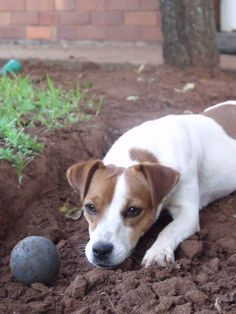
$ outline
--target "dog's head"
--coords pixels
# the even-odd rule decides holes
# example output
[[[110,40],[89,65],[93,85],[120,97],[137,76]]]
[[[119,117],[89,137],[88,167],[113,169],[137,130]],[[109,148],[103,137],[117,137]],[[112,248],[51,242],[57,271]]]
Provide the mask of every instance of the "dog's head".
[[[140,163],[126,169],[111,165],[105,166],[101,160],[91,160],[93,161],[80,162],[69,168],[67,172],[67,177],[70,184],[75,191],[79,192],[83,206],[85,217],[89,225],[89,229],[90,239],[86,247],[86,256],[90,263],[100,267],[113,267],[123,262],[130,254],[140,238],[155,222],[160,212],[162,202],[164,198],[178,182],[179,174],[174,170],[156,163]]]

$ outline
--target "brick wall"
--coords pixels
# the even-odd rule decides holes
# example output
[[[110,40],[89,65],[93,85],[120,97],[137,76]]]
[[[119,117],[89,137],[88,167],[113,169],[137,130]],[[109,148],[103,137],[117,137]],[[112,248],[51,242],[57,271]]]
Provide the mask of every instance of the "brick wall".
[[[161,42],[160,17],[158,0],[0,0],[0,40],[28,40],[32,41],[37,40],[51,41],[70,40],[76,41],[83,40],[129,41]]]

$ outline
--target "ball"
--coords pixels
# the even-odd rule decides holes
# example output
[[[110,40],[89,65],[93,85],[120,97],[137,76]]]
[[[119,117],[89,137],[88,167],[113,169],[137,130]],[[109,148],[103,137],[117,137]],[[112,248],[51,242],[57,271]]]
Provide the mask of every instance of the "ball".
[[[53,242],[48,239],[44,237],[38,236],[29,236],[20,241],[16,245],[13,249],[10,256],[10,266],[12,273],[17,280],[22,283],[26,285],[30,285],[33,283],[38,282],[46,284],[49,284],[55,277],[58,274],[60,266],[60,256],[58,251],[56,247]]]

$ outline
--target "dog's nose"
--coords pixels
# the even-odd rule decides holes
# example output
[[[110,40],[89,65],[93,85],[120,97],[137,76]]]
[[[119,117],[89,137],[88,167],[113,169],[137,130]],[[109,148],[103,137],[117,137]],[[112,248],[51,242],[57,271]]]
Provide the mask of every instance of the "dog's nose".
[[[113,248],[113,244],[109,243],[110,242],[105,242],[99,241],[94,244],[92,249],[93,251],[94,257],[95,257],[100,260],[102,260],[108,257],[111,252],[112,252]]]

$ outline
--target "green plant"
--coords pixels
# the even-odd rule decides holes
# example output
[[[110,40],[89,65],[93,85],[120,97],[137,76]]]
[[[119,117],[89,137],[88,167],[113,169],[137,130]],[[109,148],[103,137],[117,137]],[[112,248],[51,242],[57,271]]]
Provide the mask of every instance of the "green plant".
[[[40,153],[43,149],[44,145],[37,142],[37,139],[25,133],[23,128],[16,127],[16,120],[9,122],[5,119],[0,119],[0,159],[6,160],[16,167],[17,172],[20,183],[23,177],[23,170],[26,164],[31,161],[33,157],[36,153]]]
[[[38,142],[38,139],[27,133],[27,129],[40,125],[48,129],[54,129],[62,127],[69,123],[74,123],[79,120],[87,120],[91,118],[91,114],[89,115],[82,112],[83,105],[90,107],[90,100],[86,99],[79,86],[68,91],[64,91],[61,86],[56,86],[50,77],[47,77],[46,86],[42,86],[36,87],[31,81],[29,77],[5,76],[0,79],[0,159],[9,161],[12,165],[16,167],[20,182],[23,177],[23,169],[32,159],[37,154],[42,152],[44,145]],[[94,114],[98,115],[102,108],[104,100],[100,99],[97,104],[93,101]]]

